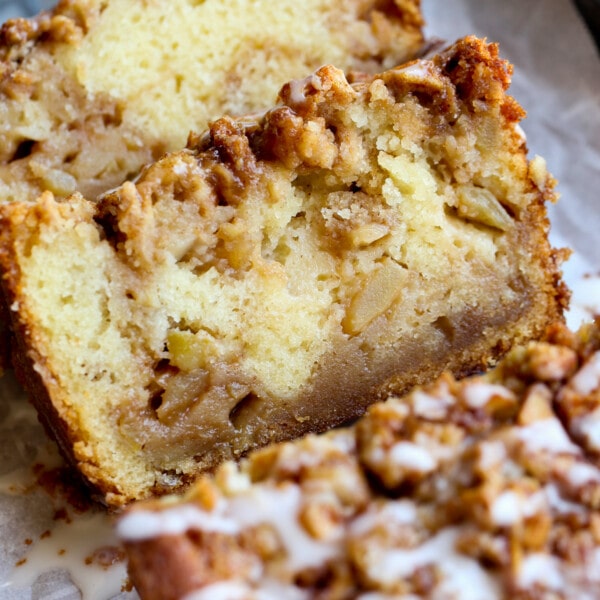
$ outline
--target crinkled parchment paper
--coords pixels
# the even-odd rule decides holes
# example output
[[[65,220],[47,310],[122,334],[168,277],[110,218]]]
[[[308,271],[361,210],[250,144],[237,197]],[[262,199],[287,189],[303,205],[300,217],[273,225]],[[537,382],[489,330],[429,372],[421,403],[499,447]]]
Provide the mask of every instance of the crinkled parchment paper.
[[[451,42],[464,35],[475,34],[500,43],[501,54],[514,64],[515,70],[511,92],[529,113],[522,125],[526,133],[530,152],[545,157],[550,170],[559,181],[560,202],[551,208],[552,239],[555,246],[570,246],[575,252],[564,268],[565,280],[574,292],[568,323],[575,328],[600,305],[600,244],[597,240],[600,229],[600,59],[591,37],[573,4],[565,0],[422,0],[428,34]],[[135,592],[119,592],[125,576],[123,564],[104,569],[94,559],[89,567],[84,560],[96,548],[107,548],[112,544],[110,522],[102,513],[77,514],[62,502],[35,486],[31,466],[42,461],[48,469],[59,463],[55,448],[46,438],[18,387],[10,375],[0,381],[0,565],[0,600],[31,599],[74,600],[81,597],[78,585],[85,599],[136,598]],[[0,6],[0,19],[27,13],[35,2],[12,2]]]
[[[597,241],[597,234],[600,230],[600,58],[591,36],[571,0],[462,0],[423,0],[423,7],[428,23],[428,33],[451,41],[465,34],[473,33],[499,43],[501,55],[513,62],[514,72],[511,93],[527,111],[528,117],[522,122],[531,155],[538,154],[546,159],[549,169],[558,180],[561,200],[550,208],[552,227],[551,238],[555,246],[569,246],[575,253],[564,267],[565,279],[573,291],[572,306],[568,323],[575,328],[600,305],[600,245]]]

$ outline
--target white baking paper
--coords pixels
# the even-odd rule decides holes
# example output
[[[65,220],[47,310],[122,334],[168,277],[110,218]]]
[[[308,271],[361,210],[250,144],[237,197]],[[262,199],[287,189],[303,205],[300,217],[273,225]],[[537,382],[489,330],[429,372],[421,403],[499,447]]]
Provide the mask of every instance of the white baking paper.
[[[574,329],[600,305],[600,244],[596,241],[600,229],[600,58],[591,36],[571,0],[483,0],[443,1],[423,0],[423,9],[428,22],[428,33],[451,41],[460,36],[473,33],[499,43],[501,54],[514,64],[514,73],[511,93],[527,111],[528,115],[522,124],[527,136],[530,153],[544,156],[551,171],[558,180],[561,199],[550,211],[552,225],[551,238],[555,246],[569,246],[575,253],[564,267],[565,279],[573,292],[572,307],[567,321]]]
[[[600,59],[591,37],[573,4],[565,0],[422,0],[429,35],[451,42],[464,35],[475,34],[500,43],[501,54],[515,65],[512,93],[529,114],[523,124],[531,154],[545,156],[550,170],[559,181],[560,202],[551,208],[552,238],[554,245],[571,247],[575,252],[564,268],[566,282],[573,290],[572,308],[567,319],[574,328],[600,308],[600,175]],[[48,468],[60,462],[54,447],[46,438],[17,384],[10,375],[0,380],[0,554],[0,600],[77,600],[83,596],[86,600],[135,599],[135,592],[120,593],[125,577],[124,564],[118,564],[106,570],[84,564],[92,549],[109,546],[113,543],[110,518],[100,512],[78,515],[66,505],[71,523],[52,518],[66,503],[34,486],[33,465],[42,461]],[[0,7],[0,19],[26,12],[32,3],[12,1]]]

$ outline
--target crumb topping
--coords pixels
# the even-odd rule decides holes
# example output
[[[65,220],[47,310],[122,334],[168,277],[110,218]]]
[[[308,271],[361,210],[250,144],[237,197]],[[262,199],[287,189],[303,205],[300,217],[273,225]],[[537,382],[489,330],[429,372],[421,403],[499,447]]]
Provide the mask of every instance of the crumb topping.
[[[128,545],[175,531],[159,523],[176,522],[180,532],[202,526],[203,519],[226,519],[229,534],[252,566],[243,576],[234,570],[221,577],[206,576],[201,589],[188,598],[206,598],[220,590],[234,590],[232,598],[270,598],[270,590],[284,591],[291,598],[316,598],[325,590],[344,590],[339,597],[367,598],[391,596],[530,599],[595,597],[600,590],[600,474],[594,437],[600,406],[600,378],[597,371],[600,322],[583,329],[577,337],[568,337],[564,328],[556,328],[550,340],[515,350],[490,374],[457,381],[449,375],[406,396],[374,405],[355,427],[257,451],[239,465],[229,463],[220,468],[213,479],[204,478],[182,503],[156,502],[135,507],[122,518],[118,529]],[[258,527],[270,529],[277,552],[267,554],[248,532]]]
[[[559,255],[548,246],[545,200],[553,197],[553,180],[540,169],[532,176],[522,140],[514,130],[520,114],[505,92],[511,71],[494,46],[469,36],[438,56],[351,83],[339,69],[326,65],[306,79],[283,86],[279,104],[259,116],[218,118],[204,135],[190,135],[187,149],[165,155],[134,179],[92,201],[75,194],[62,202],[47,191],[36,204],[12,203],[1,207],[3,251],[12,314],[27,342],[36,348],[31,379],[70,429],[65,447],[73,446],[74,460],[115,504],[186,485],[195,474],[257,446],[340,425],[359,416],[370,402],[436,377],[443,369],[466,373],[492,362],[516,341],[539,337],[550,320],[558,318],[565,299],[558,268]],[[413,446],[383,447],[383,463],[393,463],[385,477],[400,482],[407,473],[416,483],[446,459],[447,441],[465,433],[433,423],[421,435],[430,440],[431,450],[424,454],[417,438],[402,441]],[[474,387],[468,394],[469,419],[483,428],[486,422],[479,410],[491,394],[499,411],[511,401],[492,389]]]

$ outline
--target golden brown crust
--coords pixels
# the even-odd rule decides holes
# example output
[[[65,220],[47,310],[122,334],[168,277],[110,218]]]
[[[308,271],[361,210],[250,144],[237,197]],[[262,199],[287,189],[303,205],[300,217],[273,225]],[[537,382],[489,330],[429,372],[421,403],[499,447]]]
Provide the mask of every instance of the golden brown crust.
[[[351,85],[337,68],[324,66],[309,78],[284,85],[280,104],[263,115],[215,120],[206,134],[190,136],[188,148],[147,167],[140,176],[92,203],[75,196],[62,203],[47,195],[37,203],[3,206],[0,261],[5,267],[4,287],[20,343],[15,360],[48,421],[61,421],[54,429],[73,462],[112,505],[186,485],[197,473],[258,446],[335,426],[357,417],[374,401],[431,379],[447,368],[458,375],[486,368],[517,342],[542,337],[548,323],[561,319],[568,295],[560,280],[560,253],[550,248],[545,203],[554,198],[554,182],[540,158],[527,162],[525,144],[515,126],[523,111],[506,95],[510,71],[494,46],[469,36],[432,60],[419,60]],[[76,360],[67,360],[74,347],[83,349]],[[96,400],[88,406],[77,400],[88,396]],[[53,277],[62,281],[65,289],[52,284]]]
[[[31,323],[35,323],[35,318],[16,311],[14,303],[21,297],[20,284],[21,278],[19,264],[14,259],[17,240],[30,237],[31,222],[27,222],[32,216],[28,204],[15,204],[10,218],[0,214],[0,271],[2,275],[2,286],[5,292],[2,297],[6,308],[3,322],[9,329],[10,364],[14,370],[15,375],[29,393],[29,398],[38,412],[39,420],[51,438],[56,441],[63,456],[76,471],[82,466],[74,455],[73,448],[77,442],[79,432],[73,429],[73,422],[64,411],[60,411],[57,403],[53,402],[52,395],[54,376],[47,368],[48,359],[40,351]],[[48,193],[41,197],[38,207],[33,208],[37,227],[37,219],[46,224],[52,221],[54,214],[46,209],[48,202],[53,202],[52,195]],[[102,502],[107,495],[116,491],[114,486],[106,485],[94,486],[90,484],[89,488],[93,497]],[[89,480],[85,477],[81,480],[89,486]]]

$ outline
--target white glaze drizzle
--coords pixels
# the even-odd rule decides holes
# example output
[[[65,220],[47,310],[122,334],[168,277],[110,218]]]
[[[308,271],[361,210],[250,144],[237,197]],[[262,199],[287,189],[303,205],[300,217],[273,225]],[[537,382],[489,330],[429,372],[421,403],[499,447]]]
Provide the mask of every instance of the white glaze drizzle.
[[[563,598],[582,600],[596,600],[600,595],[600,552],[597,548],[590,553],[584,556],[581,561],[570,563],[562,561],[551,555],[540,553],[527,554],[521,562],[516,581],[518,588],[529,589],[537,584],[544,590],[551,590],[560,594]]]
[[[186,504],[158,511],[134,510],[118,522],[117,531],[120,538],[129,541],[139,541],[163,535],[175,535],[182,534],[189,530],[200,530],[210,532],[219,532],[231,535],[237,534],[240,530],[239,525],[232,519],[224,516],[223,511],[224,503],[221,503],[214,511],[208,512],[201,509],[197,505]]]
[[[600,483],[600,470],[595,466],[589,463],[578,461],[571,465],[566,473],[567,478],[570,484],[576,487],[579,487],[589,483]]]
[[[579,394],[586,396],[596,389],[600,386],[600,352],[595,352],[573,377],[570,382],[571,387]]]
[[[443,572],[442,581],[436,586],[434,598],[461,598],[461,600],[493,600],[501,597],[498,581],[481,567],[477,561],[457,552],[455,546],[461,528],[449,527],[442,530],[419,546],[409,549],[393,549],[376,556],[369,566],[369,576],[384,585],[391,585],[395,580],[409,576],[417,569],[429,565],[435,565]]]
[[[478,446],[479,451],[478,466],[482,471],[488,471],[494,468],[505,460],[507,456],[506,445],[498,440],[481,442]]]
[[[437,461],[429,450],[418,444],[403,441],[395,444],[391,448],[388,456],[390,461],[396,466],[404,468],[408,470],[419,472],[429,472],[434,470],[437,465]]]
[[[520,441],[523,442],[528,450],[533,452],[542,451],[548,451],[552,453],[562,453],[578,455],[581,453],[580,448],[571,441],[564,429],[560,421],[554,417],[533,422],[532,424],[515,429],[515,434]]]
[[[293,585],[284,585],[265,579],[259,585],[253,586],[243,582],[234,581],[226,582],[218,582],[207,586],[201,590],[195,591],[188,594],[181,600],[309,600],[309,593]]]
[[[600,451],[600,407],[598,407],[589,414],[575,420],[573,426],[575,431],[584,438],[587,447],[592,450],[596,451]]]
[[[546,507],[548,503],[545,492],[541,490],[529,496],[523,495],[513,490],[508,490],[501,493],[494,501],[491,507],[491,514],[492,522],[498,526],[511,526],[527,518],[532,516]]]
[[[514,399],[514,394],[506,388],[500,385],[477,381],[466,384],[463,390],[463,395],[468,406],[475,409],[484,407],[493,397],[498,396],[509,399]]]
[[[344,454],[351,454],[355,452],[356,446],[356,440],[355,436],[351,430],[342,429],[325,438],[318,436],[311,438],[311,448],[315,451],[300,452],[292,445],[284,445],[277,457],[276,463],[277,468],[285,472],[297,472],[304,468],[309,468],[320,463],[322,458],[318,448],[323,448],[324,452],[331,452],[332,446]]]
[[[406,499],[400,500],[391,500],[384,503],[370,506],[367,511],[353,520],[349,527],[349,535],[352,537],[359,537],[373,530],[379,525],[386,527],[392,524],[411,524],[417,520],[417,509],[416,505],[413,501]]]
[[[56,521],[50,517],[47,522],[40,517],[37,531],[43,531],[43,527],[47,526],[48,533],[32,535],[24,530],[22,538],[2,540],[10,556],[15,556],[18,565],[6,565],[10,570],[3,578],[0,589],[11,597],[29,597],[33,584],[44,574],[56,569],[66,572],[85,600],[106,600],[119,594],[126,580],[125,563],[121,562],[105,568],[95,560],[86,565],[86,559],[107,546],[116,547],[119,543],[114,533],[112,520],[102,511],[74,513],[63,498],[47,496],[41,491],[37,482],[39,475],[65,466],[55,444],[47,439],[39,423],[37,413],[25,398],[10,373],[5,373],[0,384],[0,410],[4,411],[1,421],[0,432],[22,431],[25,437],[11,450],[19,453],[13,469],[0,475],[0,503],[3,495],[7,498],[35,493],[40,497],[31,504],[39,509],[41,503],[45,502],[51,506],[50,515],[56,510],[63,509],[69,514],[68,522],[64,520]],[[27,553],[22,553],[25,537],[30,539]],[[62,598],[66,592],[62,587],[55,592]],[[40,466],[40,471],[34,470],[33,466]],[[137,597],[133,592],[131,598]]]
[[[278,533],[287,551],[288,567],[293,573],[312,566],[322,564],[339,553],[339,545],[336,539],[318,541],[311,537],[299,522],[298,517],[302,498],[300,488],[292,483],[281,487],[267,486],[256,486],[231,498],[218,503],[214,510],[209,512],[192,505],[185,505],[169,508],[159,512],[144,510],[136,510],[125,515],[117,525],[117,533],[120,538],[126,540],[138,540],[149,539],[158,535],[178,533],[191,529],[198,529],[206,531],[219,531],[233,535],[245,528],[263,523],[272,525]],[[163,518],[160,513],[168,513]]]
[[[242,527],[249,527],[263,522],[270,523],[279,533],[288,555],[288,566],[291,571],[296,572],[315,565],[319,565],[336,556],[340,549],[337,539],[315,541],[300,524],[298,517],[302,496],[300,488],[296,485],[290,484],[276,489],[265,486],[254,487],[248,496],[240,496],[232,498],[229,503],[228,512]]]
[[[74,517],[71,522],[58,521],[50,534],[35,542],[25,558],[25,562],[15,567],[3,587],[10,590],[28,589],[32,586],[41,573],[56,569],[62,569],[68,572],[73,582],[81,592],[83,600],[105,600],[118,594],[126,582],[127,578],[125,561],[121,561],[109,566],[102,566],[95,561],[86,564],[86,559],[103,548],[119,548],[119,543],[114,533],[112,522],[104,512],[88,512]]]
[[[552,483],[546,485],[544,489],[549,503],[550,507],[559,514],[585,514],[585,508],[579,504],[565,499],[560,492],[556,484]]]
[[[437,420],[442,419],[447,416],[448,409],[452,402],[445,398],[441,398],[430,395],[422,391],[419,390],[414,392],[411,397],[414,413],[418,416],[423,418]]]
[[[564,580],[560,572],[560,563],[557,558],[547,554],[539,553],[534,553],[526,555],[521,563],[517,581],[520,586],[527,589],[539,582],[549,588],[557,590],[564,587]]]

